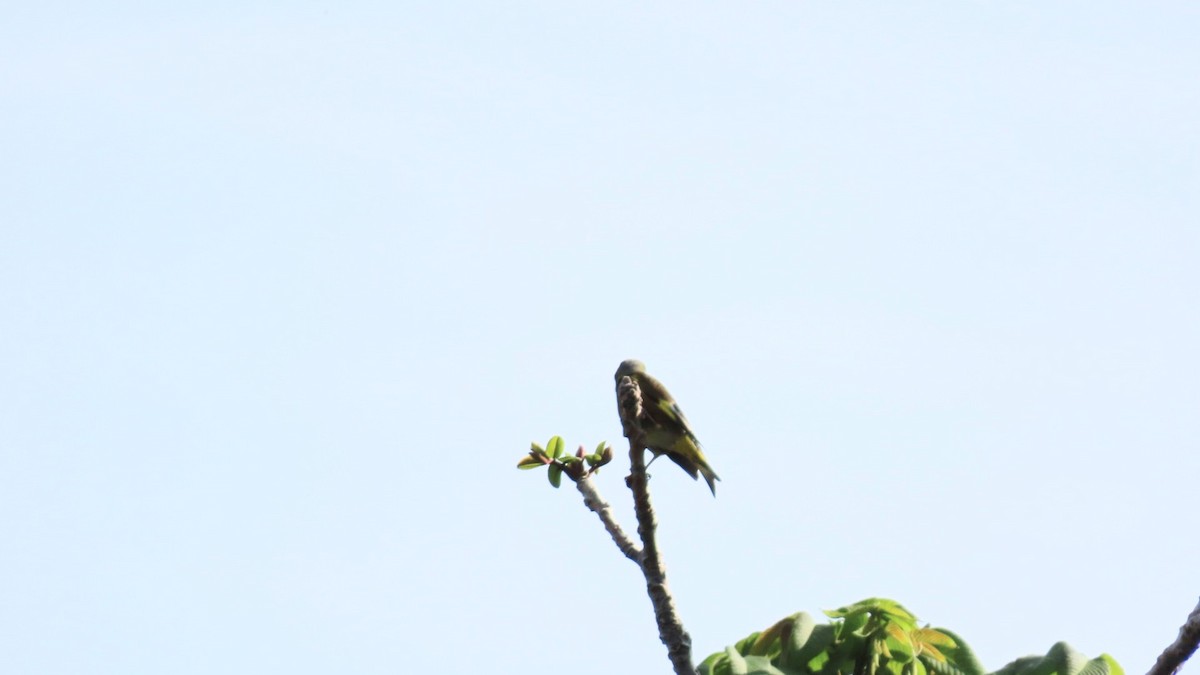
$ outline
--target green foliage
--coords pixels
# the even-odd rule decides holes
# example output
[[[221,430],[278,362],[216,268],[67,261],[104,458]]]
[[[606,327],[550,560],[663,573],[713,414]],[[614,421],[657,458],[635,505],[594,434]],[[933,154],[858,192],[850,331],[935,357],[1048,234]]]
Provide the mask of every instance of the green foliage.
[[[1064,642],[1058,642],[1052,646],[1045,656],[1029,656],[1017,659],[1001,668],[991,675],[1124,675],[1124,671],[1115,660],[1107,654],[1091,659],[1076,651]]]
[[[562,456],[565,444],[563,440],[560,436],[553,436],[547,444],[546,453],[551,459],[557,459]]]
[[[544,466],[548,468],[548,480],[553,487],[558,488],[564,474],[574,481],[581,480],[598,471],[600,467],[610,462],[613,458],[613,449],[607,443],[601,442],[594,453],[587,455],[581,445],[574,455],[565,454],[565,441],[559,436],[553,436],[544,448],[536,442],[532,443],[529,453],[518,461],[517,468],[521,470],[537,469]]]
[[[701,663],[699,670],[702,675],[984,675],[985,670],[965,642],[956,634],[946,629],[919,626],[916,617],[897,602],[882,598],[871,598],[839,609],[825,612],[832,622],[818,625],[811,616],[803,612],[787,617],[764,631],[753,633],[725,650],[711,655]],[[1060,641],[1043,657],[1028,657],[1014,661],[991,675],[1125,675],[1118,664],[1108,654],[1089,660]]]

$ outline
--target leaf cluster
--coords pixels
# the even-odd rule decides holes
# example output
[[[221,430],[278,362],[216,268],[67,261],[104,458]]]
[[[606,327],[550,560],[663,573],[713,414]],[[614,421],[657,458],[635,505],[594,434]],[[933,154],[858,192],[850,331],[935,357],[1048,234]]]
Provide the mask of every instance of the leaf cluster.
[[[597,472],[600,467],[612,461],[613,457],[613,448],[605,442],[601,442],[593,453],[587,454],[582,444],[574,455],[565,453],[565,443],[561,436],[553,436],[544,448],[535,442],[531,444],[531,451],[517,463],[517,468],[524,470],[535,469],[544,466],[548,468],[548,480],[553,487],[558,488],[564,474],[574,481],[579,481]]]
[[[872,598],[824,613],[833,620],[819,626],[809,614],[802,612],[787,617],[764,631],[753,633],[737,643],[708,657],[699,667],[701,675],[985,675],[985,671],[975,655],[961,638],[945,628],[919,627],[916,617],[895,601],[882,598]],[[1114,660],[1106,654],[1090,661],[1063,643],[1058,643],[1043,657],[1029,657],[1016,661],[991,675],[1125,675]]]
[[[1124,675],[1124,671],[1114,658],[1106,653],[1090,660],[1063,641],[1054,644],[1045,656],[1029,656],[1016,659],[990,675]]]

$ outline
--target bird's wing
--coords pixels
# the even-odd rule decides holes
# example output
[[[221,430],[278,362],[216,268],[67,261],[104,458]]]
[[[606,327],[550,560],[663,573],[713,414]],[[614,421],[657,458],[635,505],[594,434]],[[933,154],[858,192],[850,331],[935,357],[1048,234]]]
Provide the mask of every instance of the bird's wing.
[[[677,403],[662,384],[649,375],[642,375],[639,379],[639,385],[644,391],[643,399],[644,403],[643,407],[644,413],[655,425],[679,429],[695,443],[699,444],[684,413]]]

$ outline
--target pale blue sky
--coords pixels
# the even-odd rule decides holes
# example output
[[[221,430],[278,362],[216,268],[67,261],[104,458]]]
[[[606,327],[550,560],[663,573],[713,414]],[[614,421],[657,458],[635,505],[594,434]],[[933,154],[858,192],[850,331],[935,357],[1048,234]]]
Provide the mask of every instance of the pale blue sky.
[[[653,483],[672,588],[699,658],[781,618],[882,594],[970,640],[989,669],[1064,639],[1091,656],[1107,650],[1135,674],[1148,667],[1200,595],[1200,546],[1194,525],[1199,464],[1200,10],[1194,2],[371,3],[24,3],[5,10],[0,46],[0,672],[42,674],[516,672],[666,672],[643,582],[571,490],[551,491],[542,476],[513,470],[530,440],[621,441],[610,379],[620,359],[638,357],[677,394],[722,478],[716,500],[671,465],[655,465]],[[598,485],[633,528],[620,467],[601,473]]]

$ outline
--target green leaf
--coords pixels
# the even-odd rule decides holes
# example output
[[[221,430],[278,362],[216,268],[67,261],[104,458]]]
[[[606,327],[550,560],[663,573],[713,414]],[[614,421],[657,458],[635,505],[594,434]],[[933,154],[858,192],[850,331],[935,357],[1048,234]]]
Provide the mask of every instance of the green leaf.
[[[957,647],[956,641],[946,633],[937,629],[926,627],[917,630],[914,637],[922,643],[939,647]]]
[[[835,610],[826,610],[825,614],[832,618],[846,618],[853,615],[869,613],[886,615],[888,618],[904,620],[911,622],[915,622],[917,618],[896,601],[884,598],[868,598],[848,606],[844,606]]]
[[[830,653],[824,650],[820,650],[810,659],[804,664],[808,671],[812,673],[822,673],[831,659]]]
[[[799,665],[803,665],[813,672],[818,671],[828,658],[827,650],[833,644],[835,635],[834,627],[826,624],[813,626],[810,634],[801,645],[798,640],[798,632],[794,630],[790,646],[793,651],[788,662]],[[806,614],[800,614],[811,623],[816,623]],[[802,622],[798,619],[798,625]]]
[[[1087,662],[1083,668],[1079,671],[1078,675],[1124,675],[1124,671],[1115,660],[1107,654],[1103,654]]]
[[[917,656],[923,659],[926,663],[935,662],[946,663],[946,657],[938,648],[926,643],[917,643],[918,652]]]
[[[948,665],[958,670],[964,675],[983,675],[987,672],[967,643],[955,633],[945,628],[935,628],[937,632],[946,636],[954,642],[955,646],[951,647],[946,645],[938,644],[939,650],[945,657]],[[939,673],[944,671],[927,661],[927,667],[935,668]]]
[[[887,637],[883,642],[890,653],[891,657],[902,662],[908,662],[912,660],[916,652],[916,650],[908,633],[894,623],[887,626]]]
[[[967,675],[964,672],[947,662],[937,660],[927,653],[923,653],[917,656],[929,671],[937,675]]]
[[[1010,668],[1019,664],[1020,670],[1010,671],[1016,675],[1070,675],[1079,671],[1087,658],[1080,654],[1064,642],[1057,642],[1049,649],[1046,655],[1040,658],[1034,657],[1019,660],[1000,669],[1008,673]]]
[[[733,648],[737,650],[739,654],[744,655],[750,653],[761,634],[761,631],[756,631],[734,644]]]
[[[601,441],[598,445],[595,451],[595,455],[599,456],[603,455],[604,450],[607,444],[607,441]]]
[[[1033,671],[1044,662],[1044,657],[1034,655],[1019,658],[1007,664],[1000,669],[991,675],[1024,675]]]
[[[730,670],[730,675],[748,675],[749,670],[745,658],[732,646],[726,648],[726,655]]]
[[[854,605],[844,606],[834,610],[824,610],[823,613],[830,618],[844,618],[853,614],[862,613],[862,609],[857,606],[863,603],[855,603]]]
[[[699,665],[698,670],[701,675],[729,675],[730,670],[726,653],[723,651],[711,654]]]
[[[856,612],[847,615],[843,621],[838,634],[844,639],[848,639],[850,636],[855,635],[864,638],[866,634],[864,630],[869,620],[869,615],[865,612]]]
[[[542,461],[531,454],[524,457],[518,462],[517,468],[523,470],[535,469],[546,465]]]
[[[1076,675],[1083,667],[1087,660],[1085,656],[1072,648],[1066,643],[1061,641],[1054,644],[1048,651],[1042,662],[1034,671],[1038,675]]]
[[[1114,658],[1106,653],[1102,653],[1099,658],[1104,659],[1108,665],[1112,675],[1125,675],[1125,671]]]
[[[815,621],[811,616],[804,612],[799,612],[790,617],[790,628],[783,637],[778,663],[782,666],[801,668],[810,656],[804,656],[804,648],[808,644],[816,626]]]
[[[889,644],[889,640],[885,639],[880,640],[874,640],[872,643],[873,650],[877,653],[888,659],[893,657]],[[895,643],[894,638],[891,642]]]
[[[1062,675],[1077,675],[1086,666],[1089,661],[1085,655],[1072,648],[1064,642],[1059,642],[1063,646],[1064,658],[1064,671]]]
[[[790,649],[784,642],[793,638],[798,630],[803,633],[800,644],[807,640],[814,623],[811,617],[801,612],[787,617],[779,621],[758,636],[754,644],[746,654],[778,656]]]
[[[764,656],[745,656],[746,675],[788,675],[773,665],[768,657]]]
[[[531,442],[531,452],[536,453],[544,453],[545,451],[543,447],[535,442]]]
[[[905,623],[911,623],[915,625],[917,618],[898,602],[889,599],[877,598],[878,612],[886,615],[893,620]]]
[[[861,637],[853,637],[849,640],[842,640],[839,635],[829,648],[816,656],[809,664],[821,662],[820,671],[814,671],[827,675],[837,673],[852,673],[856,671],[858,658],[863,653],[864,641]],[[828,658],[822,659],[822,655]]]
[[[918,630],[918,625],[915,619],[904,616],[887,613],[882,613],[881,616],[886,617],[884,621],[887,621],[888,625],[898,627],[908,634]]]
[[[1125,671],[1123,669],[1115,659],[1115,658],[1106,653],[1102,653],[1098,658],[1103,659],[1107,664],[1112,675],[1125,675]]]
[[[562,465],[556,463],[549,465],[548,474],[548,478],[551,485],[555,488],[559,488],[561,483],[562,471]]]
[[[555,436],[550,439],[547,445],[546,453],[553,459],[557,459],[563,455],[565,443],[560,436]]]

